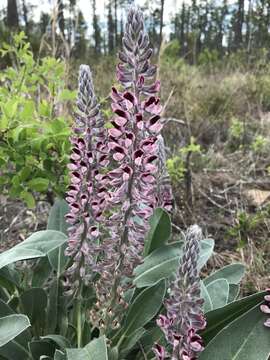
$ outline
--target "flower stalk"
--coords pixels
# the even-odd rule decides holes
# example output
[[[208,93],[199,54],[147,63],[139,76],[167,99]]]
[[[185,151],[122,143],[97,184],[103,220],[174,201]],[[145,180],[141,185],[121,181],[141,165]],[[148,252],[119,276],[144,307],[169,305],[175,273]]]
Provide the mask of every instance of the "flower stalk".
[[[163,332],[167,341],[171,348],[171,360],[194,360],[198,358],[199,354],[203,349],[203,345],[201,337],[196,332],[205,328],[206,324],[203,314],[203,300],[200,296],[200,280],[198,271],[199,242],[203,236],[200,229],[196,224],[188,229],[185,243],[183,251],[183,256],[180,262],[176,278],[170,286],[170,294],[164,305],[167,311],[167,315],[160,315],[156,322]],[[162,346],[156,345],[153,350],[157,359],[162,360],[169,356]]]
[[[113,86],[111,96],[114,116],[111,122],[112,126],[108,132],[108,144],[113,168],[107,175],[105,187],[108,195],[107,208],[111,214],[106,222],[110,237],[101,244],[102,259],[98,265],[99,271],[101,275],[96,287],[97,297],[96,309],[92,313],[92,320],[98,319],[105,331],[113,330],[119,326],[123,311],[128,305],[124,298],[125,291],[132,286],[133,269],[141,263],[145,234],[148,229],[148,220],[159,203],[158,181],[159,177],[158,154],[159,147],[158,140],[162,126],[160,115],[162,108],[160,101],[155,95],[160,90],[160,82],[155,80],[156,66],[151,65],[150,60],[153,51],[149,46],[150,42],[144,26],[143,13],[136,7],[132,6],[129,11],[124,36],[122,42],[124,50],[119,53],[120,63],[117,67],[117,78],[122,87],[120,91]]]
[[[66,254],[73,258],[73,264],[67,271],[68,277],[72,277],[72,281],[67,284],[71,292],[78,288],[81,280],[87,284],[91,280],[93,270],[95,267],[95,255],[98,251],[97,245],[100,237],[100,224],[103,218],[102,214],[105,207],[105,200],[99,196],[101,190],[99,180],[102,175],[102,168],[108,165],[108,160],[106,152],[104,123],[100,114],[99,107],[94,91],[91,72],[89,67],[85,65],[80,66],[78,97],[77,100],[77,112],[75,116],[76,121],[73,130],[74,135],[70,139],[73,146],[69,166],[71,183],[68,190],[66,200],[69,205],[69,212],[66,217],[67,222],[71,225],[68,230],[68,245],[66,250]]]

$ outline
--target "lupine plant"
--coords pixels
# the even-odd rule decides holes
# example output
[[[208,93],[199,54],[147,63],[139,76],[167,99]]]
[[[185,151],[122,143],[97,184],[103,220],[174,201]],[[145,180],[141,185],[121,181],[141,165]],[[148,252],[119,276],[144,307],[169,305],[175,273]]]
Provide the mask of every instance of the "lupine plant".
[[[36,232],[27,239],[0,255],[0,359],[42,360],[143,360],[147,359],[200,360],[267,360],[270,354],[269,311],[269,290],[239,299],[239,284],[244,274],[244,267],[240,264],[231,264],[205,277],[200,278],[200,272],[213,253],[214,243],[213,239],[204,239],[200,227],[195,225],[186,230],[185,236],[173,236],[169,212],[173,212],[173,200],[166,168],[164,141],[160,132],[163,126],[161,116],[162,108],[156,94],[160,87],[159,81],[154,80],[156,69],[150,62],[149,38],[145,30],[142,13],[137,7],[130,7],[117,74],[120,85],[112,88],[112,109],[114,113],[110,123],[105,126],[96,97],[90,68],[83,64],[80,69],[77,110],[70,140],[72,145],[69,165],[70,185],[66,192],[66,201],[58,199],[51,210],[46,230]]]

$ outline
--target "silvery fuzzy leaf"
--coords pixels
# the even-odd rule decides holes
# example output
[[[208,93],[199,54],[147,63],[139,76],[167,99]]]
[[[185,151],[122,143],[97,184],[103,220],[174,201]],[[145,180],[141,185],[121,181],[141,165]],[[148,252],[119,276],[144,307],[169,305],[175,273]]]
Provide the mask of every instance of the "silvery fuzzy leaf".
[[[144,36],[144,33],[141,31],[139,34],[137,41],[139,46],[141,46]]]
[[[121,73],[119,73],[118,76],[118,80],[122,83],[126,84],[130,83],[131,85],[132,81],[132,77],[128,75],[124,75]]]
[[[140,54],[139,61],[139,62],[143,62],[144,61],[149,60],[153,52],[153,50],[149,48],[147,51],[145,51],[141,56]]]
[[[149,65],[149,61],[145,61],[144,63],[139,64],[138,70],[140,74],[142,74],[146,73],[149,68],[150,64]]]
[[[130,58],[129,60],[128,54],[127,56],[124,52],[120,51],[119,54],[119,58],[122,62],[126,63],[130,63]]]
[[[132,22],[131,24],[133,33],[137,35],[137,33],[138,33],[140,29],[140,25],[136,19],[134,18],[133,17]]]
[[[157,67],[153,65],[151,66],[150,66],[144,75],[146,76],[144,77],[151,77],[155,76],[157,69]]]
[[[123,41],[122,39],[123,45],[125,49],[126,50],[130,52],[133,52],[134,48],[134,44],[130,42],[128,38],[127,37],[123,37]]]
[[[96,107],[90,110],[88,114],[89,117],[93,117],[97,116],[99,112],[99,109],[96,105]]]
[[[157,93],[160,89],[160,83],[161,82],[157,81],[152,85],[144,85],[142,90],[144,94],[149,95]]]
[[[149,38],[148,34],[143,34],[141,42],[140,41],[139,46],[143,49],[147,47],[148,47],[149,43]]]

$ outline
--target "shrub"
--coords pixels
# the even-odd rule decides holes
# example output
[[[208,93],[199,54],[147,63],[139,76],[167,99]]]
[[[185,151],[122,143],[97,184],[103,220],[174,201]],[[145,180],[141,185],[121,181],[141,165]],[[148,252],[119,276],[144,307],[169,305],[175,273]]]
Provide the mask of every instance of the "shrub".
[[[0,183],[1,191],[12,197],[22,199],[32,208],[35,204],[34,192],[49,195],[63,196],[65,187],[67,183],[66,174],[67,156],[70,147],[68,138],[70,133],[70,118],[68,114],[68,102],[74,98],[74,93],[66,88],[64,63],[48,56],[39,61],[35,60],[23,33],[14,36],[13,45],[3,44],[1,51],[2,56],[8,56],[12,59],[13,67],[9,67],[0,74],[0,158],[1,174]]]

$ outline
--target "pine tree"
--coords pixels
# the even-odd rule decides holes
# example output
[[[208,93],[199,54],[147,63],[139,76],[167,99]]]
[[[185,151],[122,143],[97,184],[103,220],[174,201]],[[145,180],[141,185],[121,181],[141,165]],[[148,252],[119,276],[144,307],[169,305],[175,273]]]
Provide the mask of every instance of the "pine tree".
[[[78,12],[76,23],[77,22],[75,37],[75,43],[73,51],[73,56],[78,59],[83,59],[81,58],[85,57],[86,51],[86,36],[85,38],[87,27],[85,20],[81,11]]]
[[[235,50],[240,48],[241,46],[242,48],[243,38],[242,33],[243,29],[244,19],[244,0],[238,0],[237,9],[234,19],[234,41],[233,45]]]
[[[40,27],[41,35],[45,34],[47,31],[47,29],[50,23],[50,18],[49,14],[42,12],[40,16],[40,20],[39,23]]]
[[[99,24],[99,19],[96,13],[96,0],[92,0],[93,18],[93,33],[95,52],[96,54],[100,54],[101,52],[101,30]]]
[[[108,49],[109,53],[112,53],[114,50],[114,35],[115,25],[113,21],[112,12],[111,3],[109,0],[108,7],[108,16],[107,23],[108,41]]]
[[[119,46],[118,45],[118,0],[114,0],[114,37],[115,47]]]
[[[17,1],[15,0],[7,0],[7,27],[13,30],[17,30],[19,26],[18,10],[17,5]]]
[[[160,0],[160,18],[159,35],[159,48],[161,47],[163,35],[164,19],[164,12],[165,0]]]
[[[68,9],[68,14],[69,12],[67,23],[67,33],[68,43],[71,45],[74,40],[73,37],[74,39],[75,33],[74,35],[75,30],[76,18],[76,0],[69,0]]]
[[[59,28],[60,31],[63,37],[65,37],[65,27],[64,10],[64,5],[62,0],[57,0],[57,20]]]

